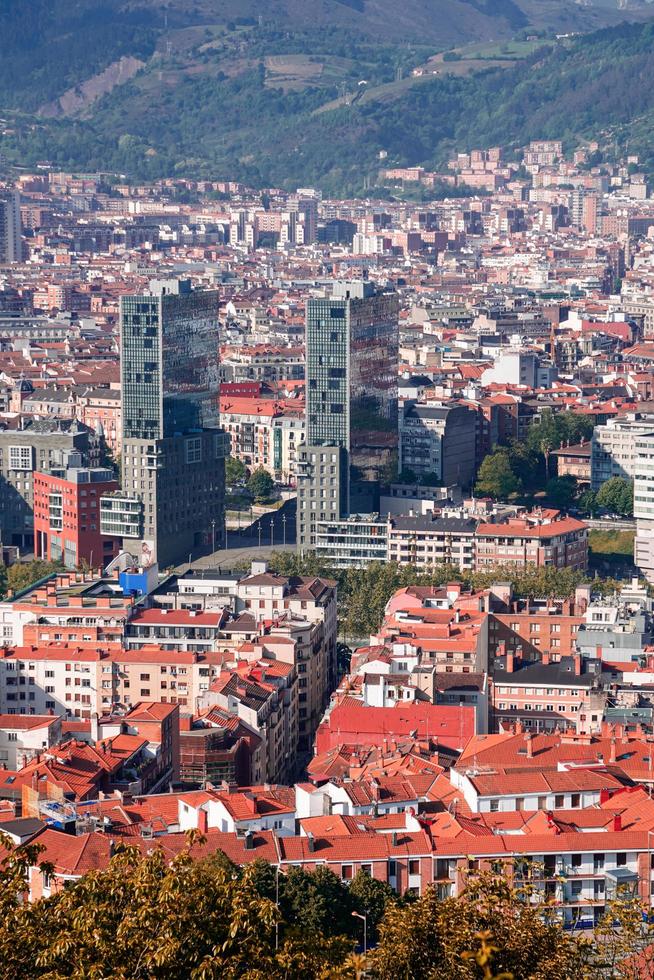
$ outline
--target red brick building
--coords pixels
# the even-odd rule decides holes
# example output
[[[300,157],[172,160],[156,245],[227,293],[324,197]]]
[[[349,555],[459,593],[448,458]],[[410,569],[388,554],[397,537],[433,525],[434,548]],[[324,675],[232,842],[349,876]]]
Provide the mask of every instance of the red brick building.
[[[34,472],[34,536],[36,557],[48,560],[62,560],[67,567],[77,567],[83,560],[96,567],[104,566],[117,555],[118,539],[100,535],[100,496],[119,490],[119,484],[110,469],[63,468],[44,473]]]
[[[475,571],[483,571],[495,565],[516,565],[522,568],[532,563],[539,567],[570,568],[578,570],[586,570],[588,557],[588,527],[583,521],[561,515],[560,511],[542,509],[498,523],[480,524],[476,532],[476,548]]]

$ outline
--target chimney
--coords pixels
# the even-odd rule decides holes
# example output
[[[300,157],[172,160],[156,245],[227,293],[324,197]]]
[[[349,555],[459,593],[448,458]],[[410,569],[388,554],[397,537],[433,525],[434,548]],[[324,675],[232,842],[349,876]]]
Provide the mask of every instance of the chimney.
[[[208,813],[206,809],[200,808],[198,812],[198,829],[200,833],[205,834],[208,830]]]
[[[98,742],[99,736],[99,726],[98,721],[99,721],[97,712],[93,712],[91,716],[91,738],[94,744]]]
[[[315,852],[315,839],[313,833],[308,832],[307,837],[307,843],[308,849],[311,853]]]
[[[244,839],[244,843],[245,849],[253,849],[254,846],[253,833],[250,829],[245,834]]]
[[[109,855],[110,859],[114,857],[115,851],[115,847],[116,847],[114,839],[110,839],[109,844]]]
[[[613,820],[613,826],[612,828],[614,832],[620,832],[622,829],[622,814],[615,814]]]
[[[525,734],[526,750],[528,759],[533,759],[533,735],[529,732]]]
[[[582,672],[582,658],[580,654],[575,654],[574,659],[574,671],[576,676],[580,676]]]
[[[509,674],[514,672],[514,653],[507,653],[506,658],[506,670]]]
[[[393,847],[396,847],[398,842],[398,836],[396,831],[391,832],[391,843]]]
[[[599,799],[600,805],[608,802],[610,798],[610,791],[606,788],[602,788],[600,791],[600,795]]]
[[[617,759],[616,746],[616,740],[613,736],[610,741],[610,763],[612,764],[616,763]]]

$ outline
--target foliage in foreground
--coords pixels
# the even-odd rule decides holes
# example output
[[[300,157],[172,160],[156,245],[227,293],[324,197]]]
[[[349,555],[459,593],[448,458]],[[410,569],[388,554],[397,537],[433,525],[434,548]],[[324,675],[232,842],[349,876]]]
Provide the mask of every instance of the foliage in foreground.
[[[0,861],[0,980],[85,980],[90,979],[139,980],[354,980],[364,973],[372,980],[472,980],[476,978],[514,980],[597,980],[606,975],[632,980],[642,976],[632,970],[632,953],[647,961],[648,930],[643,929],[638,899],[614,901],[596,935],[595,945],[563,930],[554,907],[545,904],[524,883],[515,888],[509,876],[488,871],[472,873],[461,897],[440,900],[432,887],[419,899],[398,899],[386,885],[359,873],[349,886],[325,867],[311,873],[297,867],[277,876],[275,869],[262,860],[240,870],[219,853],[207,854],[206,841],[192,834],[190,846],[169,862],[156,846],[142,857],[136,847],[120,847],[106,870],[93,872],[50,897],[27,905],[19,899],[28,867],[39,862],[38,846],[14,848],[5,837],[6,852]],[[361,920],[352,918],[353,909],[368,915],[369,939],[378,945],[365,956],[354,952],[354,936],[360,937]]]

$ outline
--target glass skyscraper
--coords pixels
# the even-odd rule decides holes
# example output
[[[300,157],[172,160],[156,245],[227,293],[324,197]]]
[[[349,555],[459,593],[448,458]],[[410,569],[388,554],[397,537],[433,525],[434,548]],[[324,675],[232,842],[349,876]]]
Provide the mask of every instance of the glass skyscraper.
[[[307,301],[306,321],[307,381],[306,444],[301,448],[298,484],[298,545],[305,550],[314,547],[316,522],[335,520],[353,513],[372,512],[378,507],[380,490],[397,472],[398,419],[397,414],[398,329],[399,299],[395,291],[378,289],[366,280],[352,282],[335,282],[324,296],[312,297]]]
[[[121,297],[121,357],[123,497],[130,502],[130,526],[134,527],[133,500],[141,503],[140,537],[146,551],[162,565],[177,564],[214,539],[219,546],[224,538],[224,461],[226,441],[218,426],[219,353],[218,292],[193,290],[189,280],[152,281],[146,294]],[[106,513],[121,511],[116,500]]]

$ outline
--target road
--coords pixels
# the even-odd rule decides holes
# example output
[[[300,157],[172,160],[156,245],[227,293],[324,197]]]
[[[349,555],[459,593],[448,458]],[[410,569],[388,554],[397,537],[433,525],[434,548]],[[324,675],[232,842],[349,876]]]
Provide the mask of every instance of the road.
[[[226,548],[207,554],[194,555],[191,563],[194,568],[218,568],[229,569],[259,558],[266,559],[275,551],[294,551],[296,539],[296,499],[292,498],[277,511],[271,512],[257,519],[250,525],[239,530],[228,530],[226,534]],[[177,572],[187,571],[189,563],[185,562],[176,567]]]
[[[617,519],[599,518],[582,518],[591,530],[634,531],[636,530],[636,521],[632,519],[624,518]]]

